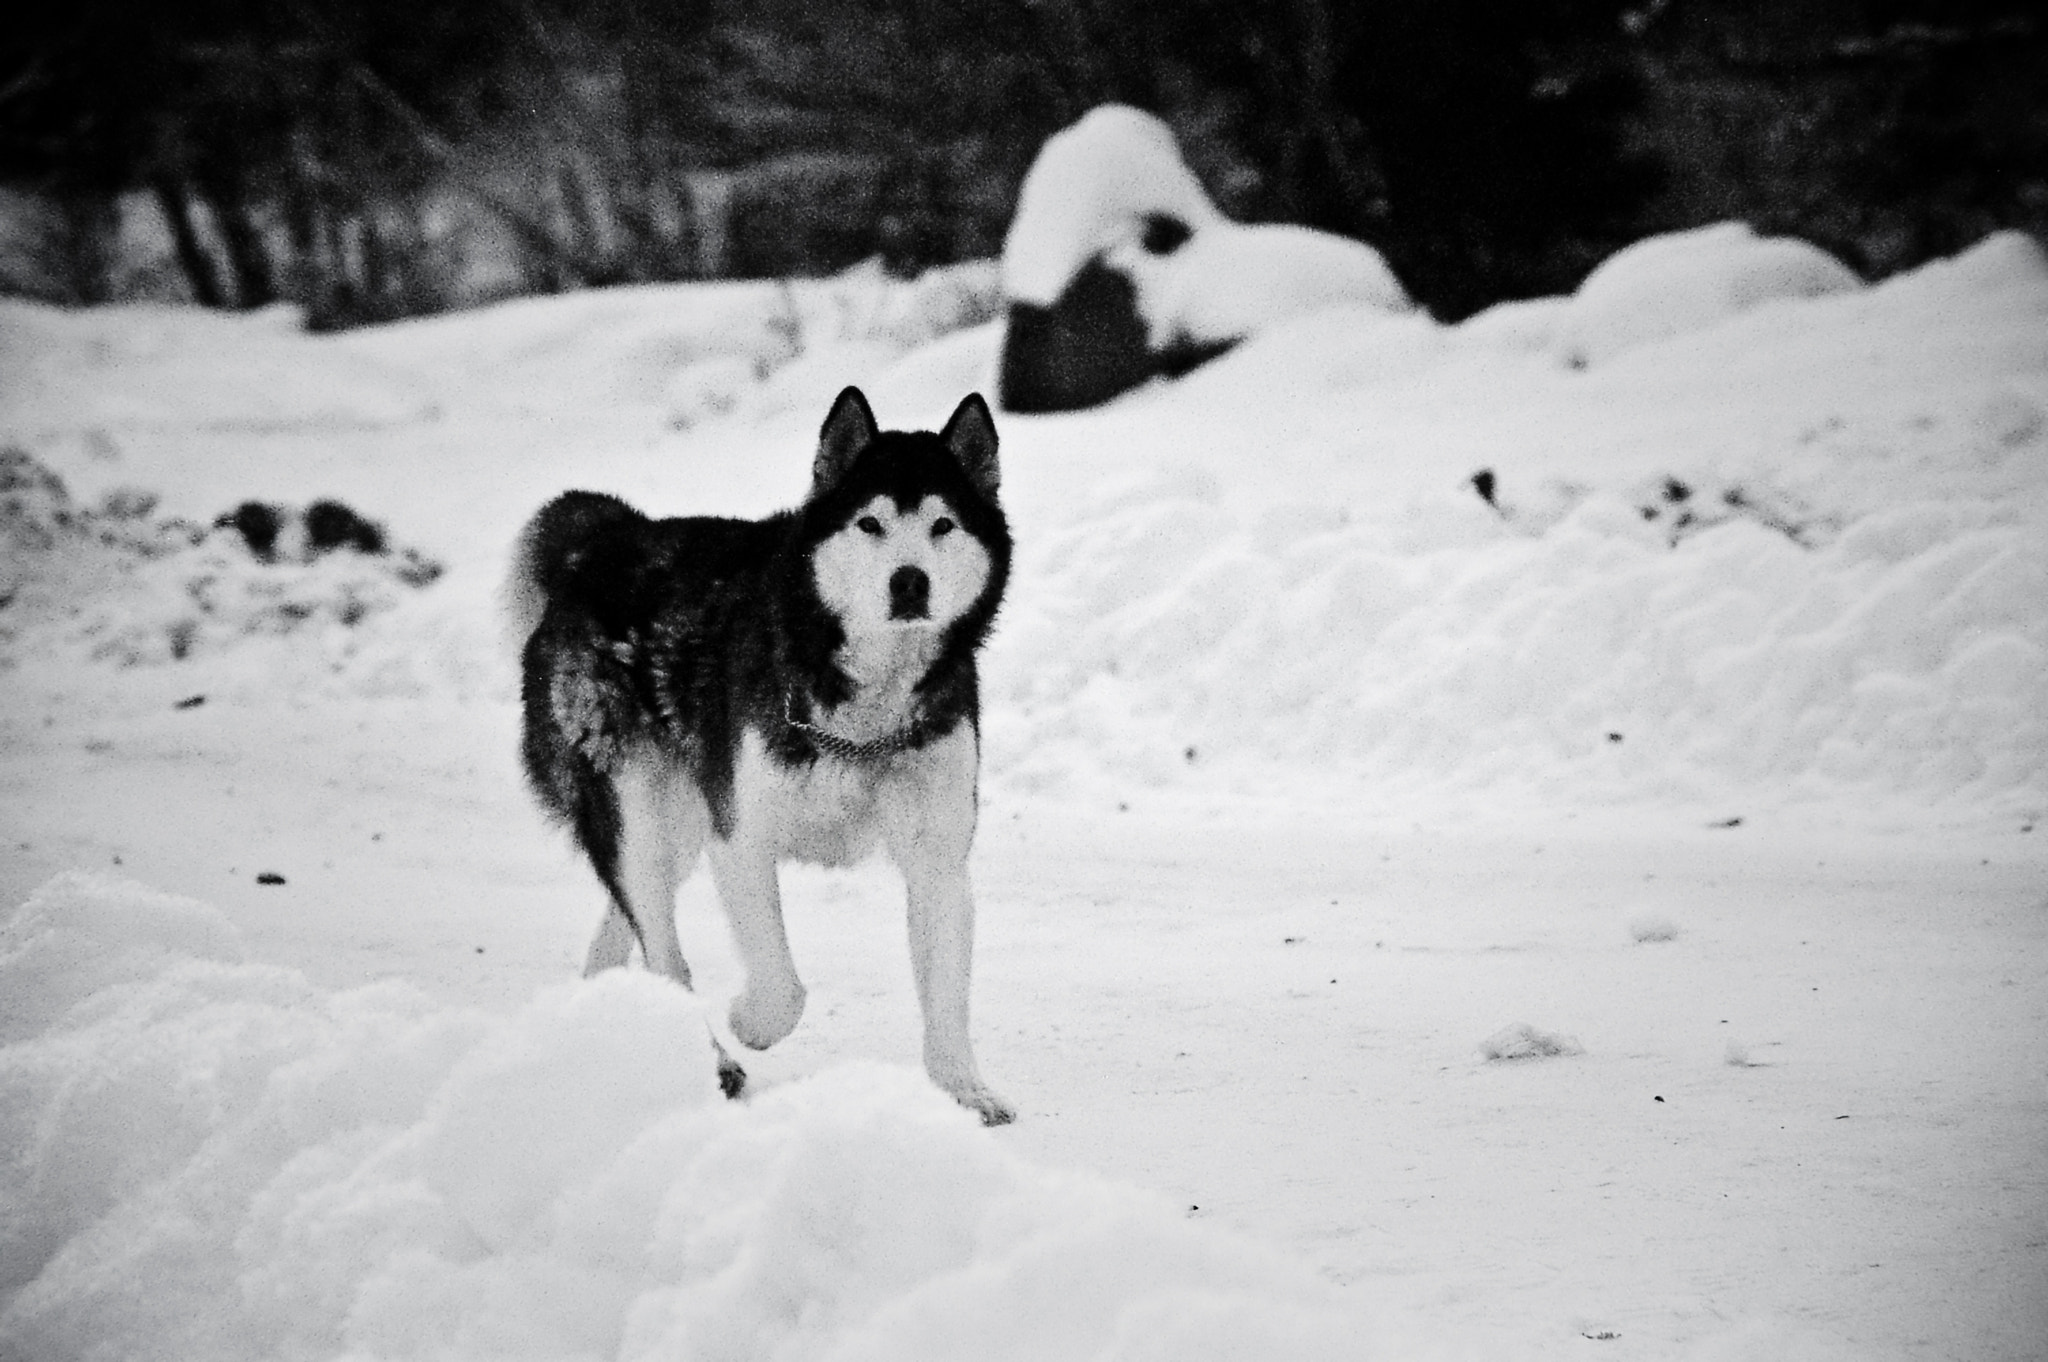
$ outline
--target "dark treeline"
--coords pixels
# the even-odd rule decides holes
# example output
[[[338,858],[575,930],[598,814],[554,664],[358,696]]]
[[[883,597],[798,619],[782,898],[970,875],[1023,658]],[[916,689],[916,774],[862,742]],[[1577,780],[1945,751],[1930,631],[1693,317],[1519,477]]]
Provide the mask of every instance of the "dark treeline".
[[[2048,227],[2048,33],[2030,0],[1399,0],[1146,3],[1134,0],[288,0],[31,0],[0,33],[0,185],[11,189],[12,242],[0,286],[64,302],[153,295],[237,308],[289,300],[325,327],[424,313],[496,296],[636,281],[821,272],[878,255],[896,271],[998,253],[1020,178],[1043,138],[1105,99],[1134,103],[1166,116],[1219,205],[1240,219],[1300,221],[1372,241],[1433,311],[1452,318],[1499,299],[1567,289],[1606,253],[1645,233],[1731,216],[1817,240],[1873,276],[1954,250],[1999,226]],[[137,220],[150,223],[156,273],[135,265]]]

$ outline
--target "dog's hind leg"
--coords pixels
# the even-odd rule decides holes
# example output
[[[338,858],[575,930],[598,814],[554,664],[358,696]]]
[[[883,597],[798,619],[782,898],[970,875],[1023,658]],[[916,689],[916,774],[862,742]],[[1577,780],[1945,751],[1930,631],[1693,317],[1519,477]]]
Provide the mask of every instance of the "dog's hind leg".
[[[675,924],[675,895],[684,877],[695,864],[710,826],[701,800],[686,792],[686,781],[672,765],[655,757],[641,757],[625,764],[613,777],[618,803],[619,832],[614,873],[609,882],[618,901],[592,945],[592,960],[609,947],[615,919],[624,916],[638,936],[647,966],[690,989],[693,978],[681,951]]]
[[[622,967],[628,963],[632,948],[637,938],[632,923],[615,903],[608,905],[606,914],[590,946],[584,970],[585,977],[590,977],[606,969]]]
[[[613,777],[618,830],[611,874],[604,876],[615,901],[592,944],[586,974],[626,960],[636,934],[648,967],[690,990],[693,978],[680,948],[675,919],[675,897],[682,881],[696,864],[709,831],[709,814],[684,777],[666,762],[650,757],[631,761]],[[727,1098],[738,1098],[744,1091],[746,1075],[713,1034],[719,1083]]]

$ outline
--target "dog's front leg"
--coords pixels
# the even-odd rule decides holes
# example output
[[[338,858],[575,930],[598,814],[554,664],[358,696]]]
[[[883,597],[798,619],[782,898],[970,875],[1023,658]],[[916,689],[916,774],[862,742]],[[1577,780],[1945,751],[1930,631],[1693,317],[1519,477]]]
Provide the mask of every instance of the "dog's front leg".
[[[712,873],[747,978],[742,992],[731,1004],[728,1020],[735,1037],[750,1048],[765,1049],[787,1036],[800,1020],[807,998],[790,953],[780,902],[776,861],[772,851],[742,834],[730,841],[713,841],[709,850]]]
[[[978,740],[972,729],[963,726],[923,751],[896,774],[884,791],[885,838],[890,855],[905,877],[910,958],[924,1021],[924,1061],[930,1079],[993,1126],[1013,1121],[1015,1110],[983,1082],[973,1054],[969,1029],[969,1001],[975,913],[968,863],[977,817]]]
[[[988,1086],[979,1074],[969,1035],[969,1001],[974,929],[974,904],[964,856],[955,864],[935,864],[914,853],[904,866],[911,961],[924,1022],[924,1064],[932,1081],[991,1125],[1007,1124],[1015,1118],[1015,1110]]]

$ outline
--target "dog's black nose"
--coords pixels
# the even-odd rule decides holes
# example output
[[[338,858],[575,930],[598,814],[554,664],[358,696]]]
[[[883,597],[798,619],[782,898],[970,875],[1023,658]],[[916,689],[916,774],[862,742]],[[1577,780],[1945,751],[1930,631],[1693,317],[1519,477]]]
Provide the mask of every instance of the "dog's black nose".
[[[929,616],[929,577],[923,570],[909,565],[897,568],[889,580],[890,614],[893,619],[923,619]]]

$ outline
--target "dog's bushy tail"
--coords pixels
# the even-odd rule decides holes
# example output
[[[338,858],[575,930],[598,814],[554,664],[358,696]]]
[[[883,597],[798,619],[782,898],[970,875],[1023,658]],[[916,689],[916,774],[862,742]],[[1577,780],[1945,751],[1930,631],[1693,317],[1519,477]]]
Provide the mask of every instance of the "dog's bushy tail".
[[[507,639],[516,656],[522,653],[552,602],[569,590],[576,572],[591,547],[603,536],[624,532],[643,521],[641,514],[615,496],[574,490],[557,497],[527,522],[516,538],[501,595]]]

